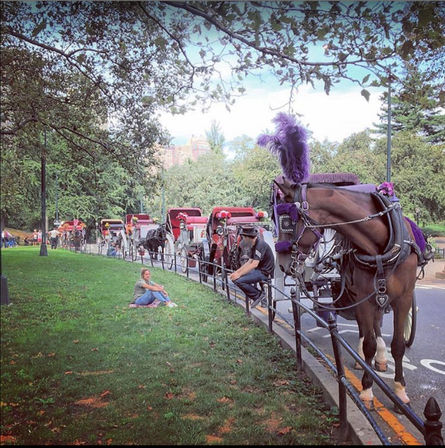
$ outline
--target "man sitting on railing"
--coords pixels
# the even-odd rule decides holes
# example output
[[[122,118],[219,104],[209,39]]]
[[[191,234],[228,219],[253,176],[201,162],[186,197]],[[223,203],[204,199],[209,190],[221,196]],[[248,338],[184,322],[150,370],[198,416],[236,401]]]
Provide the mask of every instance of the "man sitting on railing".
[[[244,226],[241,230],[240,234],[251,247],[251,252],[248,261],[228,277],[247,295],[245,296],[252,301],[251,308],[255,307],[261,302],[266,301],[265,293],[259,290],[256,286],[257,283],[273,277],[274,269],[274,256],[271,248],[264,240],[258,237],[258,232],[256,228],[252,226]]]

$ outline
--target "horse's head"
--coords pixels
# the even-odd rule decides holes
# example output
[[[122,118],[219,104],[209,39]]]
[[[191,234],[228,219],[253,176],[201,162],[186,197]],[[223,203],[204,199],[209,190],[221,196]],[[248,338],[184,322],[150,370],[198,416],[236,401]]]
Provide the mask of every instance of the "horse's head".
[[[278,156],[284,174],[279,176],[274,180],[271,203],[273,207],[272,214],[278,234],[278,241],[275,246],[279,265],[282,271],[289,275],[294,275],[297,271],[302,269],[304,261],[317,240],[317,235],[306,227],[309,219],[307,215],[308,207],[306,196],[306,188],[304,181],[309,177],[309,149],[306,141],[307,135],[306,130],[297,124],[295,118],[280,112],[274,120],[277,128],[276,133],[272,135],[261,135],[258,139],[258,145],[267,147],[269,151]]]
[[[293,276],[298,272],[302,272],[304,261],[316,247],[321,235],[318,231],[307,227],[310,222],[308,215],[308,204],[306,198],[306,186],[301,184],[291,182],[285,176],[281,175],[275,179],[272,189],[272,218],[274,221],[278,239],[275,245],[278,263],[281,269],[285,274]]]
[[[156,230],[156,238],[161,241],[164,241],[166,238],[166,224],[161,224]]]

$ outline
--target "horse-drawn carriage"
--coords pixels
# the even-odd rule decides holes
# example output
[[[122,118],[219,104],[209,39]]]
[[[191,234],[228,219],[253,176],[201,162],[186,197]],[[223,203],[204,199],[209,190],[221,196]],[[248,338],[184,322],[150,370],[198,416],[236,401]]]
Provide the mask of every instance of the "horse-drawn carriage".
[[[277,125],[276,135],[262,135],[258,140],[259,146],[265,146],[280,158],[283,174],[275,178],[272,192],[273,218],[278,236],[278,240],[275,246],[278,264],[283,272],[294,281],[297,302],[303,297],[313,301],[315,308],[357,320],[362,346],[362,357],[370,367],[375,355],[376,370],[386,370],[386,354],[385,345],[380,333],[381,320],[384,313],[390,310],[394,313],[394,329],[391,350],[395,363],[394,392],[403,404],[410,403],[405,390],[402,360],[406,345],[412,344],[415,314],[414,288],[417,277],[417,267],[423,268],[432,256],[432,252],[420,230],[412,221],[402,215],[400,204],[394,194],[391,183],[386,182],[378,186],[360,184],[349,175],[347,181],[337,173],[309,177],[309,151],[306,141],[306,131],[296,124],[295,118],[284,114],[279,114],[274,121]],[[361,398],[367,407],[373,408],[372,378],[366,369],[362,379]],[[322,295],[330,297],[332,303],[324,304],[319,301]],[[320,245],[331,242],[331,247],[325,251],[319,251]],[[294,317],[298,319],[297,304],[292,301]]]
[[[127,238],[126,238],[124,222],[120,219],[105,218],[100,220],[99,230],[98,247],[99,253],[105,252],[110,255],[112,249],[119,250],[123,257],[128,249]]]
[[[84,250],[86,245],[86,224],[78,219],[73,219],[75,220],[63,222],[59,227],[58,230],[60,234],[61,246],[65,248],[73,248],[77,251]]]
[[[179,262],[182,272],[186,272],[187,267],[196,267],[196,260],[203,259],[204,249],[204,244],[206,237],[206,226],[208,218],[202,215],[201,209],[196,207],[171,208],[167,210],[165,260],[169,268],[172,267],[175,255],[179,257]]]
[[[126,254],[132,259],[132,261],[136,260],[138,253],[138,248],[143,242],[146,238],[148,232],[152,229],[157,227],[153,219],[147,214],[127,214],[125,218],[125,232],[127,243],[128,250],[127,248]]]
[[[213,274],[213,264],[225,267],[233,271],[237,269],[249,258],[249,254],[243,252],[240,244],[241,240],[240,233],[241,227],[247,224],[258,228],[258,233],[259,237],[264,239],[265,233],[268,229],[264,222],[267,217],[267,213],[262,211],[257,212],[251,207],[215,207],[210,214],[207,225],[206,233],[208,244],[208,253],[205,253],[205,260],[211,263],[208,267],[208,274]]]

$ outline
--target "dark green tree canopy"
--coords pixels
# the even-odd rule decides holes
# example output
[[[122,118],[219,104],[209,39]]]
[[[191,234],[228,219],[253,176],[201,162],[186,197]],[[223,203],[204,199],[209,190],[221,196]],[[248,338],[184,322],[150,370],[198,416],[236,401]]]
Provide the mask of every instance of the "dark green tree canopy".
[[[445,77],[439,82],[429,82],[429,72],[422,72],[415,66],[407,63],[405,76],[398,85],[394,86],[394,92],[391,96],[391,128],[393,132],[406,131],[414,133],[423,136],[430,142],[436,144],[443,144],[445,141],[445,115],[443,107],[445,104],[441,98],[441,94],[444,90],[445,86]],[[388,93],[385,91],[382,112],[379,116],[381,122],[376,124],[376,132],[384,135],[387,131],[388,113]]]
[[[229,108],[236,97],[245,93],[245,77],[265,73],[291,90],[303,83],[322,83],[327,94],[339,80],[348,79],[359,85],[363,96],[368,97],[368,85],[386,85],[389,68],[394,78],[399,78],[406,60],[422,68],[427,67],[432,80],[443,77],[445,12],[442,2],[238,2],[234,1],[188,2],[151,1],[146,2],[16,2],[1,2],[1,122],[2,148],[8,149],[8,159],[35,161],[42,151],[42,134],[45,130],[63,143],[59,162],[67,164],[75,161],[82,167],[102,165],[104,158],[116,162],[141,184],[146,183],[146,168],[157,166],[156,147],[169,139],[157,119],[160,110],[181,113],[196,107],[206,108],[213,101],[224,101]]]

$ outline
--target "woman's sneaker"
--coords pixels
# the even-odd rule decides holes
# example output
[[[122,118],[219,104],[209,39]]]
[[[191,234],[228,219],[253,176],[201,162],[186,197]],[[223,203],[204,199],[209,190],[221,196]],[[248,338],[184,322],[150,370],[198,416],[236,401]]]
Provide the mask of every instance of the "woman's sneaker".
[[[177,304],[173,302],[168,302],[166,306],[171,308],[176,307],[177,307]]]

